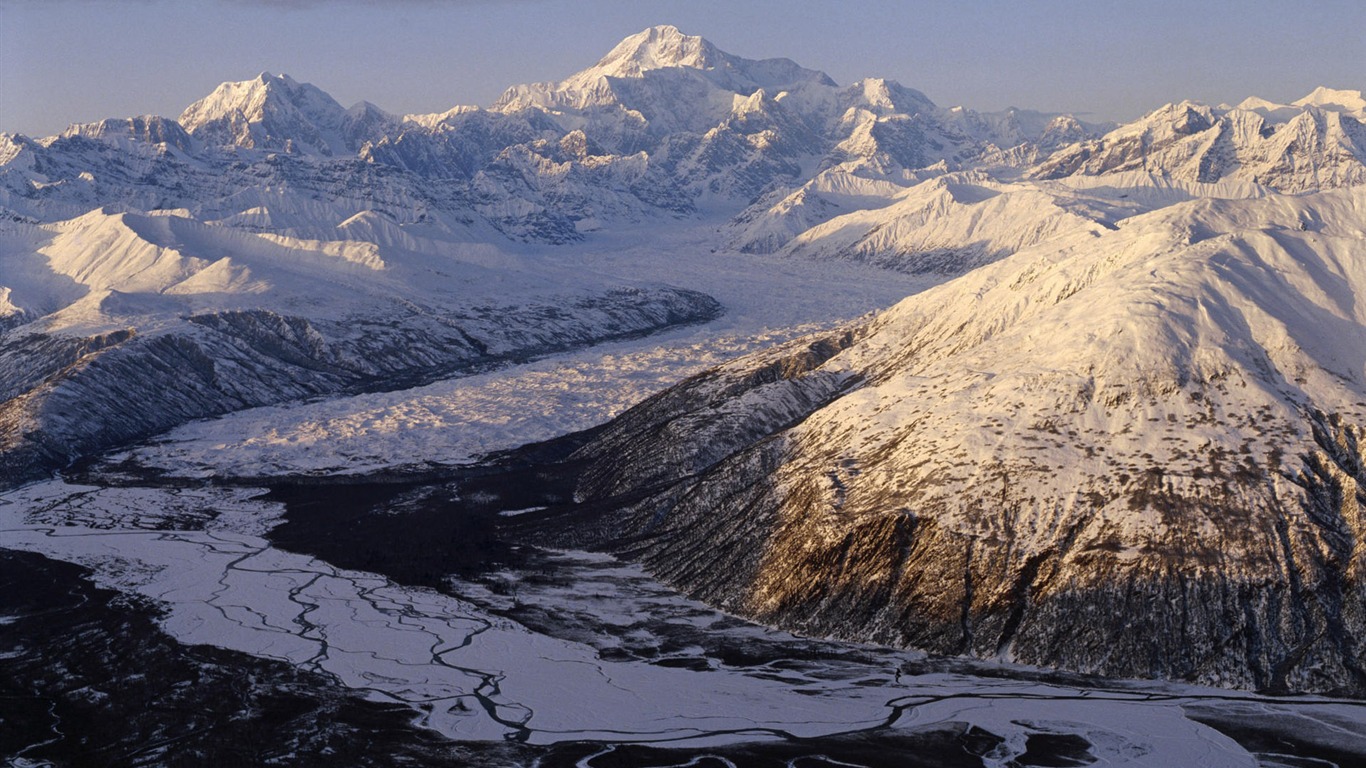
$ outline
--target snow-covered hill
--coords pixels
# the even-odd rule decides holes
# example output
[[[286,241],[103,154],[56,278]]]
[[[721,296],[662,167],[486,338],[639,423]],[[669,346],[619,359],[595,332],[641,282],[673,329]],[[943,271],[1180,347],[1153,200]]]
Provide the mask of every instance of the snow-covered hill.
[[[905,301],[866,325],[751,357],[690,380],[623,415],[581,457],[595,462],[578,493],[598,506],[644,493],[647,497],[608,514],[577,511],[551,528],[590,543],[637,554],[656,573],[706,601],[800,631],[1123,676],[1159,676],[1273,690],[1366,691],[1360,648],[1366,640],[1366,453],[1366,217],[1366,187],[1307,196],[1192,200],[1122,221],[1112,230],[1080,230],[1054,238]]]

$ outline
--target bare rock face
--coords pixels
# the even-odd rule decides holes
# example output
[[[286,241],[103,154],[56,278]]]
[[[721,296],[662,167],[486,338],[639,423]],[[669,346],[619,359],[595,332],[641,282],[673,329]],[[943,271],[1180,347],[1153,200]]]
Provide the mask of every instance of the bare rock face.
[[[672,584],[729,610],[802,632],[1118,676],[1157,677],[1260,690],[1366,693],[1362,435],[1366,419],[1366,250],[1355,215],[1366,201],[1360,188],[1298,198],[1188,203],[1127,221],[1112,233],[1064,238],[1037,246],[905,301],[862,328],[735,363],[685,383],[623,415],[580,455],[591,462],[579,492],[587,504],[571,522],[577,541],[632,554]]]

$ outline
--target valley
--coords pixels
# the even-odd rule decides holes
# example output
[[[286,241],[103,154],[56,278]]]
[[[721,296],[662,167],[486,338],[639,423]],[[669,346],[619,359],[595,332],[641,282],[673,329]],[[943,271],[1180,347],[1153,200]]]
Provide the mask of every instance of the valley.
[[[1296,102],[1168,103],[1123,126],[1047,112],[941,107],[918,90],[877,77],[845,85],[787,59],[745,59],[664,24],[625,38],[594,65],[559,81],[515,85],[489,106],[398,116],[365,101],[347,109],[317,87],[277,73],[221,85],[178,116],[103,119],[42,138],[0,133],[0,672],[0,755],[14,768],[80,764],[629,765],[1352,765],[1366,755],[1366,102],[1359,91],[1319,88]]]
[[[88,590],[140,596],[116,606],[82,600],[81,626],[139,612],[152,614],[92,640],[44,635],[31,622],[56,620],[59,601],[5,604],[7,641],[8,662],[26,658],[41,641],[48,670],[60,648],[71,648],[65,676],[29,684],[56,697],[52,712],[25,729],[34,740],[10,745],[19,758],[80,760],[93,754],[65,735],[65,723],[79,721],[70,687],[82,681],[85,701],[112,695],[116,709],[137,701],[115,671],[84,679],[91,664],[114,669],[133,643],[159,648],[167,667],[140,665],[148,692],[173,687],[185,663],[199,666],[197,686],[174,694],[211,719],[214,676],[251,668],[251,685],[231,689],[265,714],[286,707],[291,719],[256,723],[251,745],[217,746],[258,762],[326,748],[367,765],[381,749],[429,764],[618,764],[661,764],[707,756],[779,764],[802,755],[878,761],[887,748],[921,754],[927,765],[1039,765],[1150,760],[1250,766],[1269,748],[1244,739],[1232,725],[1251,716],[1296,721],[1273,749],[1311,759],[1356,754],[1363,746],[1350,725],[1363,715],[1361,702],[1318,697],[1279,698],[968,662],[881,647],[805,639],[735,619],[678,596],[636,567],[607,556],[533,549],[499,532],[500,522],[524,516],[508,506],[550,501],[558,490],[541,466],[511,457],[440,484],[281,485],[271,491],[37,484],[0,497],[5,539],[55,574],[51,589]],[[207,736],[141,715],[144,726],[105,738],[124,753],[154,754],[173,764]],[[7,559],[6,579],[26,579],[14,568],[18,553]],[[537,450],[541,462],[572,445]]]

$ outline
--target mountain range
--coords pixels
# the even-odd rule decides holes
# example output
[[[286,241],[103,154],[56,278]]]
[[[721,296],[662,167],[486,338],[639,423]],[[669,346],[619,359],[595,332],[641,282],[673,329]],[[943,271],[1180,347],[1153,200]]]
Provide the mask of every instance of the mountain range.
[[[517,517],[529,533],[630,554],[683,590],[739,613],[800,631],[1113,675],[1157,676],[1279,691],[1365,692],[1366,489],[1366,103],[1360,91],[1320,89],[1288,105],[1250,98],[1235,106],[1174,102],[1120,127],[1020,109],[991,113],[939,106],[917,90],[876,78],[846,86],[786,59],[749,60],[663,25],[626,38],[595,65],[558,82],[513,86],[493,106],[398,117],[366,102],[347,109],[316,87],[276,74],[222,85],[174,119],[146,116],[79,125],[47,138],[0,134],[0,469],[15,483],[189,421],[269,403],[385,389],[717,317],[727,308],[695,288],[558,262],[544,255],[672,226],[705,229],[707,247],[764,262],[855,262],[924,276],[931,287],[876,316],[703,373],[621,415],[580,452],[579,505]]]

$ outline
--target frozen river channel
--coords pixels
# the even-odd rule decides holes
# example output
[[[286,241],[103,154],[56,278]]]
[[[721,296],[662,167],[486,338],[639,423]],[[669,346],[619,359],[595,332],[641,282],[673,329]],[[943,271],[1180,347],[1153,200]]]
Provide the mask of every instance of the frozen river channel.
[[[496,556],[465,564],[434,581],[393,553],[367,554],[364,541],[389,546],[392,534],[427,540],[496,536],[495,525],[519,512],[482,497],[479,513],[451,502],[459,496],[459,482],[388,489],[323,484],[265,496],[260,489],[208,487],[96,487],[52,481],[0,494],[0,546],[87,568],[94,583],[157,608],[157,626],[182,646],[209,646],[306,671],[362,699],[407,708],[409,727],[447,742],[493,742],[508,762],[558,755],[582,765],[608,765],[620,759],[678,765],[708,755],[718,761],[827,759],[826,764],[877,764],[869,755],[916,751],[981,765],[1322,765],[1366,754],[1366,703],[1316,698],[1277,698],[1164,684],[1103,681],[937,659],[908,651],[805,639],[738,620],[675,594],[635,566],[602,554],[547,551],[504,541],[481,549]],[[51,722],[35,726],[11,765],[56,739],[70,738]],[[310,546],[311,519],[325,508],[343,533]],[[444,513],[477,516],[488,525],[449,530],[431,522]],[[23,649],[0,649],[0,666]],[[369,556],[376,570],[351,567]]]

